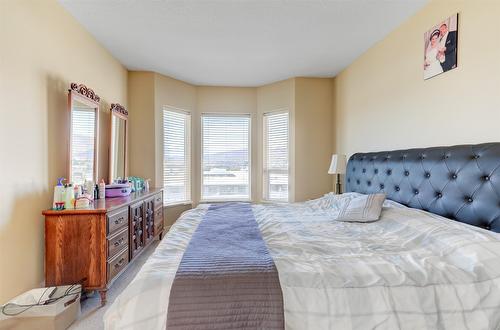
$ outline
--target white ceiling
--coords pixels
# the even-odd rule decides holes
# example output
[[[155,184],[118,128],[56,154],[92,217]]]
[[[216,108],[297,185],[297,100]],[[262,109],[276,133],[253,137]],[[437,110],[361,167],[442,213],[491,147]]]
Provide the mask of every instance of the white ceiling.
[[[62,5],[102,44],[122,63],[130,70],[155,71],[197,85],[232,86],[257,86],[297,76],[310,77],[331,77],[338,73],[374,44],[419,10],[429,0],[225,0],[59,0]]]

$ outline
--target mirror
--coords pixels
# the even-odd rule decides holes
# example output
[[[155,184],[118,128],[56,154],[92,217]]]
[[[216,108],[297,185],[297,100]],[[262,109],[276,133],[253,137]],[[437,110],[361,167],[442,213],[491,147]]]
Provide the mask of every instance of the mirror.
[[[69,156],[68,177],[69,182],[80,185],[89,180],[96,182],[98,177],[97,169],[98,159],[97,145],[98,146],[99,97],[94,91],[82,84],[72,83],[68,93],[68,108],[70,112]]]
[[[109,170],[109,178],[110,182],[114,182],[118,178],[124,179],[123,178],[127,177],[127,134],[128,112],[124,107],[119,104],[111,104],[111,117],[110,121],[111,125],[110,146],[109,153],[110,151]]]

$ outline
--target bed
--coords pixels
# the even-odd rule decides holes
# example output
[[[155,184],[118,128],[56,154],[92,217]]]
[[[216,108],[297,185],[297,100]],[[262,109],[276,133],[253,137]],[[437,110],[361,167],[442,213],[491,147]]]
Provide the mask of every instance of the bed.
[[[500,151],[500,143],[353,154],[349,159],[345,181],[347,193],[339,196],[331,194],[303,203],[250,205],[253,215],[277,270],[283,298],[284,328],[289,329],[494,329],[500,328],[500,233]],[[107,329],[165,329],[172,286],[186,250],[210,209],[209,205],[202,205],[182,215],[135,278],[106,312],[104,320]],[[384,191],[387,196],[380,220],[372,223],[351,223],[332,221],[343,204],[359,195]],[[188,328],[211,328],[209,324],[199,324]]]

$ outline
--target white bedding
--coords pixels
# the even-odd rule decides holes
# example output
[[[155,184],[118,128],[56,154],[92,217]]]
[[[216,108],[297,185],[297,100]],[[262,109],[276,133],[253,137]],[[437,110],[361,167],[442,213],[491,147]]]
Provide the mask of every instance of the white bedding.
[[[338,196],[330,194],[316,200],[303,203],[279,205],[253,205],[254,214],[278,270],[284,297],[286,329],[500,329],[500,235],[433,215],[423,211],[408,208],[386,200],[380,221],[370,223],[348,223],[331,220],[342,204],[357,194],[352,193]],[[116,300],[106,313],[104,318],[106,329],[165,329],[170,288],[183,253],[193,233],[207,209],[205,204],[195,209],[187,212],[177,221],[135,278]]]

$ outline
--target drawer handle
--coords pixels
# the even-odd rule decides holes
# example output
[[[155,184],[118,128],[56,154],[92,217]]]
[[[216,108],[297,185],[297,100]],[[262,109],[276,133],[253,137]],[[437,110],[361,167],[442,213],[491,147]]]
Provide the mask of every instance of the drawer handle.
[[[122,218],[121,216],[120,218],[115,220],[116,221],[114,221],[116,225],[117,223],[117,225],[122,223],[124,220],[123,216]]]
[[[115,268],[119,268],[124,262],[126,260],[122,257],[119,261],[119,262],[114,265]]]
[[[124,242],[124,238],[123,237],[121,238],[117,241],[114,243],[115,248],[116,247],[120,245]]]

